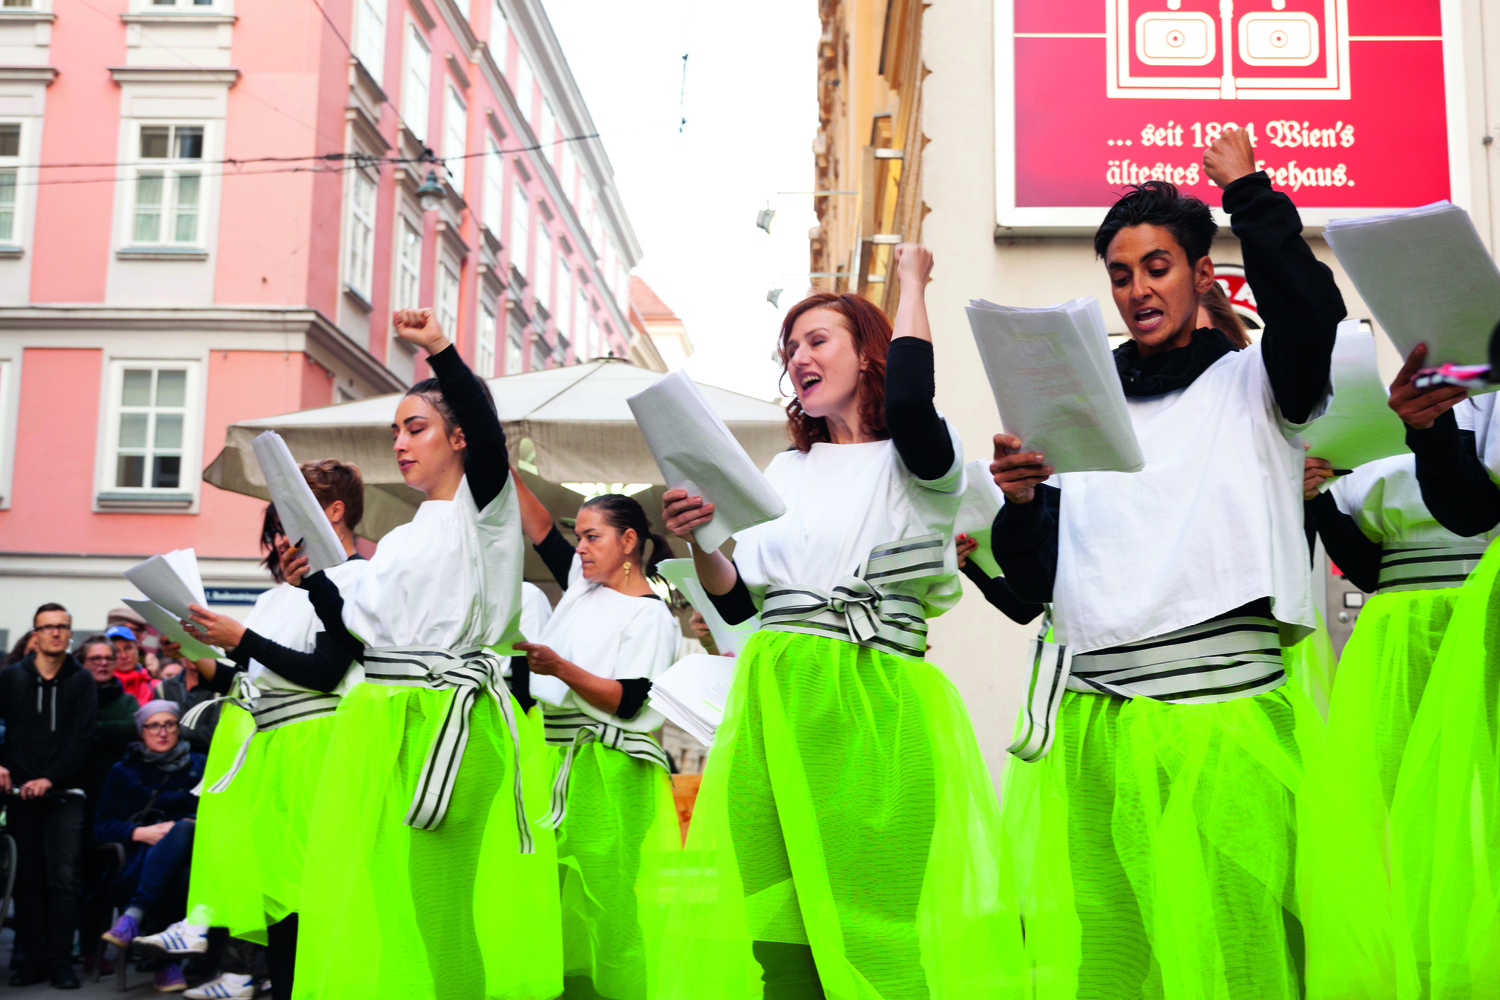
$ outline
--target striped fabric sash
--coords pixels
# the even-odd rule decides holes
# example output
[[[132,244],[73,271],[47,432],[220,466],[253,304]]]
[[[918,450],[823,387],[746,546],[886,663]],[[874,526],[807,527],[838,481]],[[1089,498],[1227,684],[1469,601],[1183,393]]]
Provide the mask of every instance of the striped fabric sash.
[[[520,740],[509,691],[503,677],[504,659],[489,648],[475,647],[454,651],[430,647],[388,647],[367,649],[364,656],[366,682],[396,687],[421,687],[436,691],[456,689],[430,746],[404,824],[422,830],[436,830],[445,816],[468,739],[472,706],[484,692],[493,696],[510,734],[514,753],[513,793],[520,851],[523,855],[536,852],[525,811],[522,783]]]
[[[571,769],[576,752],[589,742],[597,741],[608,747],[660,766],[665,772],[670,773],[670,764],[666,752],[652,736],[603,723],[581,712],[547,713],[544,708],[545,742],[550,745],[568,747],[552,787],[552,811],[545,825],[552,829],[558,829],[566,815]]]
[[[210,794],[227,790],[245,763],[251,744],[258,733],[270,731],[299,722],[332,716],[340,703],[339,696],[321,692],[286,690],[262,691],[246,673],[237,675],[228,696],[200,703],[183,716],[181,723],[184,727],[194,728],[212,706],[222,703],[232,704],[249,713],[255,722],[255,728],[243,740],[231,765],[224,775],[205,790]]]
[[[1075,653],[1040,637],[1032,643],[1032,673],[1019,736],[1007,750],[1024,761],[1037,761],[1048,753],[1055,737],[1056,719],[1064,689],[1127,698],[1141,697],[1178,704],[1223,702],[1270,692],[1286,682],[1277,622],[1257,615],[1214,619],[1142,641],[1087,653]]]
[[[935,575],[944,567],[945,535],[938,533],[883,544],[874,548],[858,573],[840,580],[831,593],[815,587],[780,588],[767,591],[760,618],[765,629],[831,636],[862,645],[920,658],[924,655],[927,629],[921,599],[884,589],[890,585]]]
[[[1461,586],[1483,557],[1487,547],[1486,542],[1469,542],[1443,545],[1388,547],[1382,551],[1378,593],[1428,589],[1454,588]]]

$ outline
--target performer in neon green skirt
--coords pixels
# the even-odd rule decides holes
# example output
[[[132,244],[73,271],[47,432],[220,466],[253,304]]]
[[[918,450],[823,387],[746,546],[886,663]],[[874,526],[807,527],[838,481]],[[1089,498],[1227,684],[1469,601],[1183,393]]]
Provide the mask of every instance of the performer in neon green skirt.
[[[1315,524],[1331,559],[1357,587],[1375,595],[1362,607],[1356,627],[1343,653],[1331,705],[1326,745],[1309,767],[1298,876],[1307,892],[1308,996],[1333,1000],[1374,1000],[1416,993],[1415,970],[1406,959],[1405,928],[1391,898],[1390,813],[1408,737],[1464,581],[1479,562],[1494,529],[1467,538],[1446,529],[1422,499],[1430,494],[1445,517],[1471,518],[1463,490],[1453,488],[1453,470],[1444,469],[1443,441],[1472,431],[1477,407],[1467,401],[1445,414],[1460,399],[1442,389],[1414,396],[1405,388],[1417,366],[1413,361],[1396,381],[1393,405],[1437,408],[1446,415],[1443,428],[1430,416],[1407,434],[1415,453],[1364,464],[1306,505],[1309,522]]]
[[[652,531],[640,503],[629,497],[611,493],[588,500],[577,513],[577,551],[562,538],[546,508],[517,479],[524,529],[565,594],[543,630],[515,648],[525,651],[531,692],[541,705],[554,768],[552,822],[558,837],[564,952],[564,996],[570,1000],[643,1000],[654,995],[664,902],[654,876],[676,862],[682,843],[666,753],[651,733],[661,727],[664,717],[646,705],[653,679],[673,663],[682,634],[676,619],[647,582],[669,550],[666,540]]]
[[[349,671],[350,656],[325,648],[321,657],[316,651],[320,625],[306,594],[284,582],[280,559],[288,544],[273,506],[266,508],[261,536],[267,567],[279,585],[261,595],[245,624],[196,606],[186,631],[205,643],[226,649],[232,665],[204,659],[198,666],[206,684],[230,698],[202,704],[184,716],[187,727],[215,704],[223,704],[210,751],[198,819],[187,920],[134,942],[138,950],[185,957],[204,950],[208,926],[226,927],[232,936],[268,945],[274,997],[291,997],[305,840],[338,699],[357,678],[359,669]],[[302,465],[302,472],[337,533],[349,561],[328,571],[331,578],[347,585],[359,577],[369,565],[355,551],[353,533],[363,514],[363,482],[357,469],[331,459]],[[226,972],[215,983],[227,996],[252,995],[254,988],[248,974]]]
[[[394,317],[399,335],[427,351],[436,378],[416,384],[396,409],[394,449],[406,483],[427,495],[413,521],[385,535],[365,577],[343,593],[322,573],[304,580],[325,629],[363,662],[366,677],[340,704],[308,835],[295,996],[324,999],[373,997],[546,1000],[562,992],[555,839],[540,822],[548,808],[544,748],[505,686],[502,671],[518,633],[523,542],[502,429],[484,385],[468,369],[426,310],[406,310]],[[297,580],[302,568],[293,564],[287,578]]]
[[[1281,649],[1312,633],[1316,621],[1301,507],[1304,457],[1298,431],[1321,413],[1329,398],[1330,359],[1344,305],[1330,273],[1302,240],[1296,206],[1271,187],[1243,130],[1229,130],[1204,154],[1205,169],[1221,191],[1267,331],[1259,343],[1240,349],[1218,329],[1196,327],[1199,299],[1215,281],[1209,251],[1217,229],[1208,205],[1158,181],[1131,190],[1112,207],[1094,240],[1130,338],[1113,358],[1145,466],[1138,471],[1071,471],[1050,487],[1051,458],[1012,436],[998,435],[992,472],[1006,499],[992,529],[992,551],[1017,597],[1052,604],[1055,643],[1036,643],[1029,696],[1002,790],[1005,825],[1025,920],[1027,953],[1038,999],[1293,1000],[1301,995],[1303,948],[1294,868],[1304,764],[1321,737],[1322,719],[1300,684],[1288,682]]]
[[[697,575],[727,622],[738,623],[760,611],[762,626],[737,657],[736,677],[704,774],[668,918],[660,995],[665,1000],[765,997],[769,1000],[962,1000],[1027,996],[1018,922],[1000,853],[999,809],[964,706],[950,680],[923,660],[927,619],[951,607],[960,595],[952,528],[965,483],[958,439],[933,407],[932,349],[924,298],[932,256],[920,246],[903,245],[892,263],[902,287],[894,334],[881,311],[858,295],[815,294],[792,308],[783,322],[779,352],[797,396],[787,407],[794,448],[773,459],[766,474],[788,506],[785,515],[736,534],[735,561],[694,547]],[[663,522],[683,539],[714,517],[713,498],[666,492]]]

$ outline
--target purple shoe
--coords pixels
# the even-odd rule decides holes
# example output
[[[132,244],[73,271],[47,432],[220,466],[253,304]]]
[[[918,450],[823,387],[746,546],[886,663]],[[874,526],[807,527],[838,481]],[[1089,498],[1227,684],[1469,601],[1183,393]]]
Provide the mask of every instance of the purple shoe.
[[[176,992],[186,990],[187,986],[184,976],[178,963],[170,962],[154,974],[154,987],[159,992]]]
[[[124,951],[129,948],[133,940],[139,935],[139,927],[135,918],[127,914],[121,916],[111,928],[102,935],[103,940],[115,945]]]

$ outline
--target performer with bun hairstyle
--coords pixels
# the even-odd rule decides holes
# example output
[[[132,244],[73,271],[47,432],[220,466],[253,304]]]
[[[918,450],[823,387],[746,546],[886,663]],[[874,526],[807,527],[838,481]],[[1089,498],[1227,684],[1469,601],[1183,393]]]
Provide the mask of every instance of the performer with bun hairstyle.
[[[736,658],[736,678],[704,774],[668,923],[660,995],[668,1000],[763,997],[769,1000],[950,1000],[1026,996],[1017,919],[1000,856],[1000,815],[963,701],[943,673],[925,661],[927,620],[952,607],[960,593],[952,530],[965,484],[959,439],[934,408],[933,352],[924,296],[933,257],[923,246],[898,246],[891,269],[901,282],[895,329],[869,300],[854,294],[815,293],[787,311],[780,335],[780,359],[796,395],[787,408],[792,448],[773,459],[765,474],[788,505],[783,517],[738,533],[733,559],[693,547],[697,574],[726,621],[738,624],[759,611],[763,624]],[[665,492],[663,523],[684,540],[714,516],[714,497]]]

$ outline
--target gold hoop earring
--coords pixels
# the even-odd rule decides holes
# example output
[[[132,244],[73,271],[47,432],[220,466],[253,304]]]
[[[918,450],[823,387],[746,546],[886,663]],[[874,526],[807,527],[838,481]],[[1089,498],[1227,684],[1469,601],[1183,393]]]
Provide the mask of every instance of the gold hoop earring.
[[[625,582],[628,586],[631,568],[631,561],[627,559],[624,564],[625,572]]]

